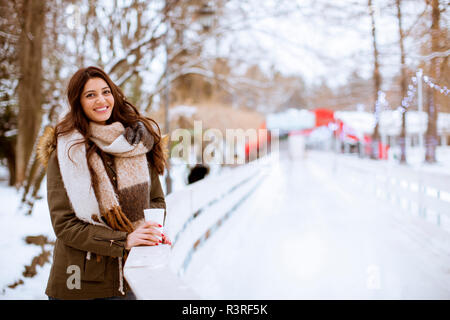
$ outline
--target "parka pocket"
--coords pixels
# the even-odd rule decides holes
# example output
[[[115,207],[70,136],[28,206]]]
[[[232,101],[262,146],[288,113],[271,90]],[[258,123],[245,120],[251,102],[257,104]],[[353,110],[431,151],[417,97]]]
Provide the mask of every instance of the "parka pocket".
[[[82,276],[82,280],[87,281],[91,281],[100,282],[104,281],[105,277],[106,265],[106,257],[101,257],[100,261],[97,260],[95,254],[91,254],[91,255],[90,259],[87,259],[86,254],[87,254],[85,251],[85,256],[84,271]]]
[[[74,275],[73,270],[79,270],[80,275],[79,276],[81,281],[86,281],[101,282],[105,280],[106,264],[106,257],[103,257],[98,263],[95,254],[91,253],[90,261],[86,258],[87,252],[82,250],[76,249],[65,244],[57,238],[55,245],[52,272],[51,277],[62,278],[65,282],[70,276]],[[62,284],[66,286],[66,283]]]

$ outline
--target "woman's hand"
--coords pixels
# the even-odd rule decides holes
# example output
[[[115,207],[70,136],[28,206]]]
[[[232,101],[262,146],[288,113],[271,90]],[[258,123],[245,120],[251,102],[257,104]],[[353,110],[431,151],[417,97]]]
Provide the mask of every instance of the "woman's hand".
[[[172,245],[170,238],[165,234],[163,232],[162,237],[162,243],[165,244]]]
[[[129,250],[133,247],[142,245],[147,246],[152,246],[157,245],[162,242],[157,238],[162,236],[161,232],[156,229],[154,229],[162,226],[153,221],[146,221],[135,230],[132,233],[128,234],[125,249]]]

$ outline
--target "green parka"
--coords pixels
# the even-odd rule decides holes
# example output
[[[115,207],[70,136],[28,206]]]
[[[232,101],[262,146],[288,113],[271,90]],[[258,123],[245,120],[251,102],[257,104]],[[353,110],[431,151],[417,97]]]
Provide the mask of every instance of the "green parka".
[[[45,293],[50,297],[61,299],[89,299],[109,297],[122,295],[119,291],[119,257],[124,257],[127,232],[115,231],[101,226],[89,224],[77,218],[72,208],[64,186],[57,159],[56,152],[52,152],[48,160],[47,175],[47,199],[53,227],[57,239],[54,248],[52,265],[47,286]],[[151,182],[150,200],[152,208],[166,208],[163,191],[156,170],[151,170],[149,163]],[[114,184],[116,180],[114,170],[105,165],[107,172]],[[129,286],[124,279],[124,289],[125,294],[129,291]],[[80,275],[79,287],[75,278],[78,271]],[[92,252],[88,260],[87,252]]]

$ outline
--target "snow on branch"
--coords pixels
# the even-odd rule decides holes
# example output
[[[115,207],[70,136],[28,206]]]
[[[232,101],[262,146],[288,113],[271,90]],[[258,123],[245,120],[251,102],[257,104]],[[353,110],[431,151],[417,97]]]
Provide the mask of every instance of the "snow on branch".
[[[120,65],[127,61],[127,58],[131,55],[137,52],[142,47],[146,46],[150,44],[157,44],[163,37],[163,35],[162,35],[155,37],[154,32],[147,37],[139,41],[129,49],[125,53],[122,57],[115,59],[112,60],[105,66],[105,70],[107,70],[107,73],[110,74],[114,72]]]
[[[420,60],[425,61],[429,61],[435,58],[441,58],[450,56],[450,50],[446,50],[448,51],[440,52],[434,52],[428,55],[424,56],[417,56]]]

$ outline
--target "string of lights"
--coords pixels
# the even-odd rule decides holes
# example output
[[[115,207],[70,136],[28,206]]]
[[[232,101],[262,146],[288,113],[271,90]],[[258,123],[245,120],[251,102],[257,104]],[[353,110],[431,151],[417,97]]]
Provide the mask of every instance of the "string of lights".
[[[381,114],[384,111],[391,110],[389,111],[397,112],[402,115],[409,110],[413,103],[417,103],[420,111],[422,111],[422,104],[423,84],[427,85],[429,88],[433,89],[446,96],[448,96],[450,91],[447,86],[439,85],[433,82],[429,76],[423,75],[422,69],[419,69],[415,75],[411,77],[407,89],[406,95],[402,98],[401,103],[395,110],[389,106],[389,103],[386,98],[386,93],[381,90],[377,92],[377,99],[375,103],[375,110],[374,114],[376,123],[379,123]],[[419,144],[427,150],[438,145],[438,137],[434,135],[426,135],[425,140],[420,141],[420,133],[419,135]],[[431,114],[436,111],[436,106],[432,105],[428,111]],[[405,138],[399,137],[399,141]]]
[[[379,92],[378,90],[377,99],[375,105],[375,113],[376,121],[378,121],[381,113],[382,112],[391,108],[388,101],[386,99],[386,95],[384,91],[380,90]]]
[[[406,112],[410,106],[414,98],[417,91],[417,87],[414,85],[410,84],[408,86],[408,90],[406,95],[402,100],[401,105],[397,107],[397,110],[402,113]],[[417,83],[417,79],[414,77],[413,76],[412,82],[415,84]]]
[[[424,83],[428,85],[431,88],[435,90],[436,90],[442,94],[446,95],[447,97],[450,91],[446,86],[441,86],[437,84],[434,83],[428,76],[424,75],[423,78]]]
[[[406,96],[402,98],[401,105],[397,107],[397,110],[402,113],[406,112],[412,103],[417,92],[417,88],[418,80],[417,76],[411,77],[411,82],[408,86],[408,90]],[[436,90],[447,97],[450,91],[446,86],[441,86],[436,84],[431,81],[430,77],[426,75],[422,76],[423,82],[431,88]],[[418,73],[421,75],[421,72]],[[378,104],[378,99],[377,102]]]

